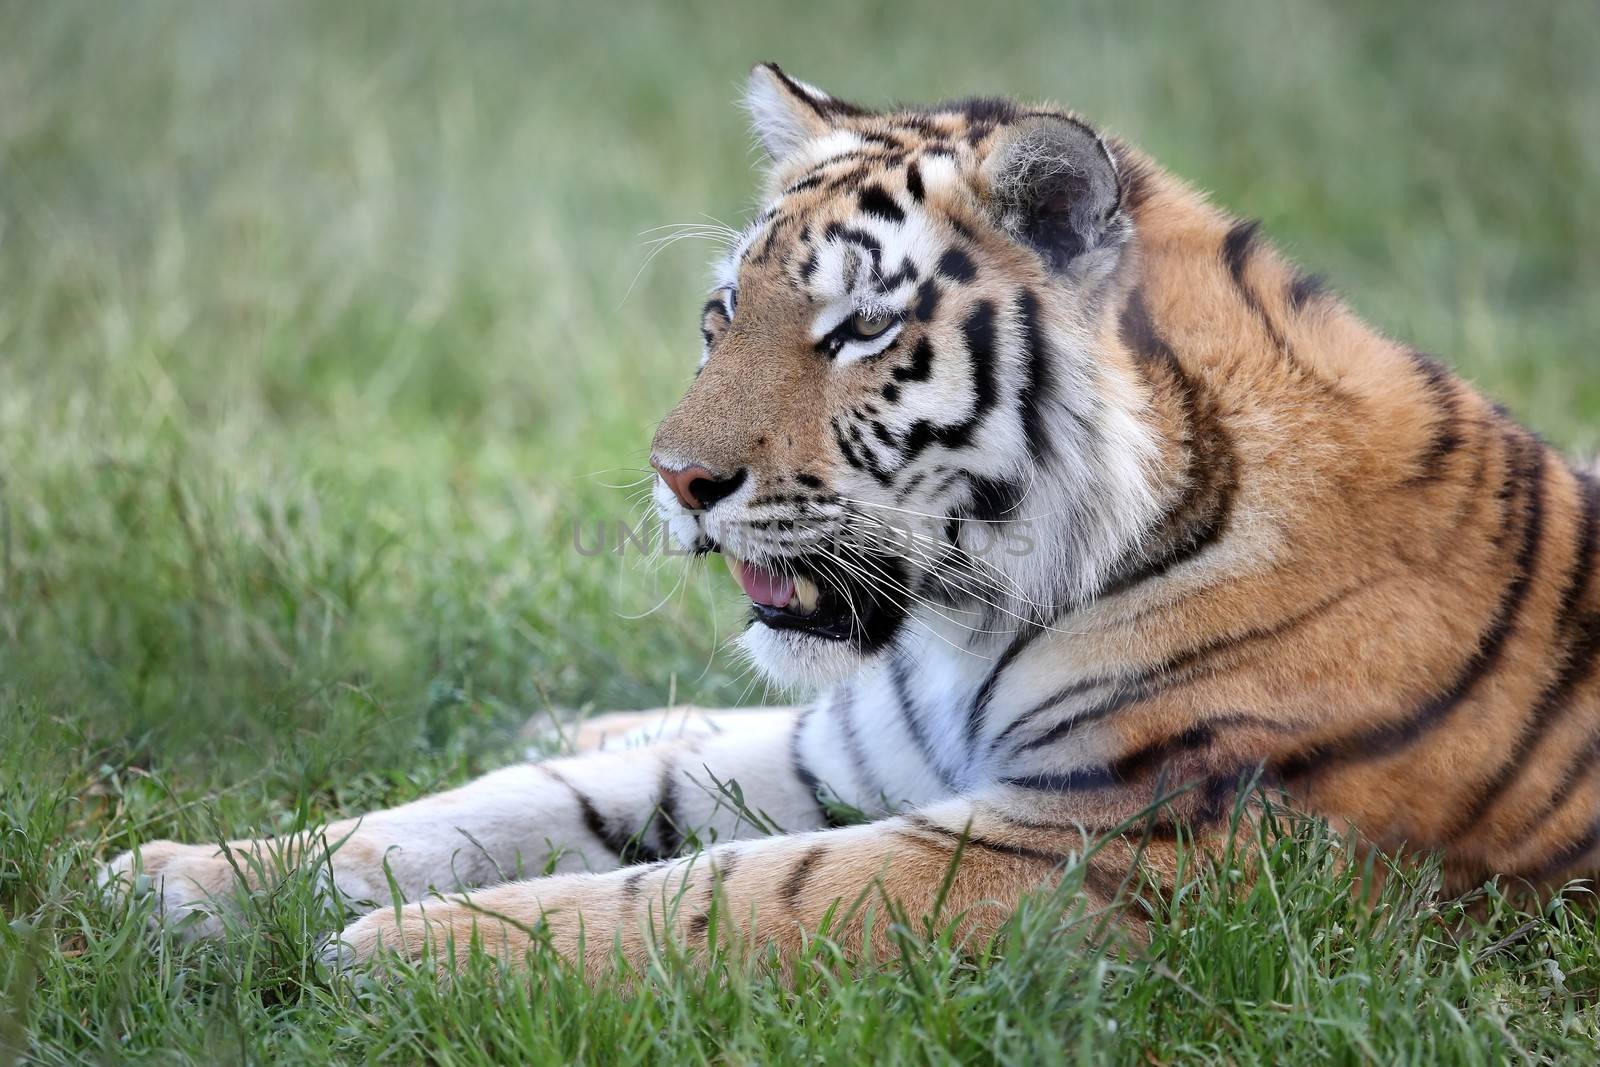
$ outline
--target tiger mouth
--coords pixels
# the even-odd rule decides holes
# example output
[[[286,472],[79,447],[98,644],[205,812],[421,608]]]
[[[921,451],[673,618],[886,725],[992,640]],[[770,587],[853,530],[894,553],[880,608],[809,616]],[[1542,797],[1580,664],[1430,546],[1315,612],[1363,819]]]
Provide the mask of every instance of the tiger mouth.
[[[904,609],[875,583],[871,585],[832,566],[824,570],[803,557],[786,558],[775,565],[757,564],[723,553],[730,571],[750,601],[753,620],[771,629],[798,632],[827,641],[851,642],[867,652],[889,640],[905,615]],[[861,565],[864,570],[884,566],[876,562]],[[900,580],[883,571],[888,583]]]

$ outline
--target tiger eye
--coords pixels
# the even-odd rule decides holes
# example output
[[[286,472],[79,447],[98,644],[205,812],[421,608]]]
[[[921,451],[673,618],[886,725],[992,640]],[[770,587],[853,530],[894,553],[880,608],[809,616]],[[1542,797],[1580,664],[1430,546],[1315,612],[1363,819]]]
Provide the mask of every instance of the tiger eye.
[[[852,329],[859,336],[865,338],[874,337],[884,332],[894,322],[893,318],[889,313],[881,311],[857,312],[852,319]]]

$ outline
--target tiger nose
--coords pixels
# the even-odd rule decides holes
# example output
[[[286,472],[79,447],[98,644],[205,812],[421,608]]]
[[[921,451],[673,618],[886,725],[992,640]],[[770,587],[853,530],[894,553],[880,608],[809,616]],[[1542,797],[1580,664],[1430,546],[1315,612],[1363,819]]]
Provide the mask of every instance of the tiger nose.
[[[744,483],[748,469],[742,468],[730,476],[720,477],[704,467],[692,465],[679,469],[670,469],[652,459],[652,464],[662,480],[684,506],[691,510],[705,510],[732,494]]]

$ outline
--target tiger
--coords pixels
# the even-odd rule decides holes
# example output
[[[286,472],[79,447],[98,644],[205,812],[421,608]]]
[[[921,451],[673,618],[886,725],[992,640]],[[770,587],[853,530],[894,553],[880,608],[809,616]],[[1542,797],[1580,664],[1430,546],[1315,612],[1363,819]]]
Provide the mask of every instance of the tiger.
[[[579,753],[509,766],[447,792],[307,833],[214,845],[151,842],[110,862],[103,878],[153,895],[155,918],[198,936],[219,932],[239,886],[261,887],[272,863],[315,865],[346,902],[369,908],[328,941],[326,961],[355,968],[392,954],[451,970],[477,945],[513,965],[550,950],[595,976],[644,963],[666,941],[698,954],[715,939],[790,960],[824,926],[847,953],[874,953],[891,923],[870,921],[874,906],[958,917],[962,945],[994,937],[1029,894],[1067,885],[1074,906],[1137,926],[1126,887],[1173,888],[1188,848],[1215,856],[1264,788],[1375,849],[1438,855],[1444,890],[1464,891],[1496,878],[1549,891],[1600,867],[1600,483],[1437,360],[1366,325],[1336,292],[1277,253],[1255,222],[1231,215],[1131,145],[1064,109],[989,98],[875,110],[845,102],[766,63],[750,72],[744,100],[767,163],[759,210],[720,260],[699,320],[704,345],[693,377],[652,438],[652,507],[686,555],[722,554],[749,604],[740,649],[796,706],[677,712],[694,723],[651,732],[649,716],[593,721]]]

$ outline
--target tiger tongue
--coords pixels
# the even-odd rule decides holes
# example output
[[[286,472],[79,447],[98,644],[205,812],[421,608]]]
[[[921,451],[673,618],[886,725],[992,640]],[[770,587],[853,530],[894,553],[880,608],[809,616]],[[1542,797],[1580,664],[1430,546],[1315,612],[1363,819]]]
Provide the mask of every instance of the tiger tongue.
[[[730,568],[743,589],[754,603],[775,608],[784,608],[794,598],[795,584],[792,578],[781,576],[758,565],[728,557]]]

